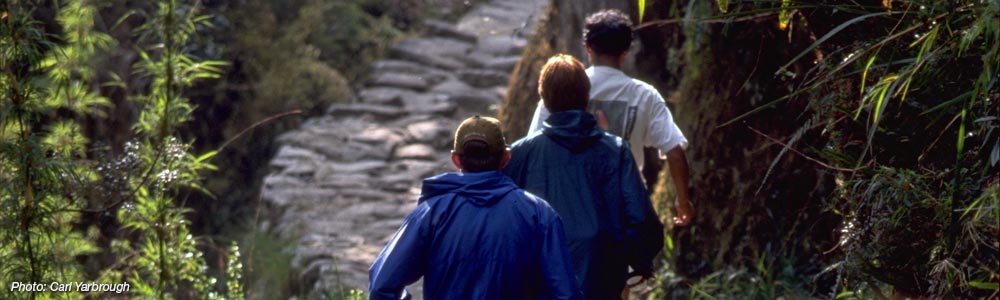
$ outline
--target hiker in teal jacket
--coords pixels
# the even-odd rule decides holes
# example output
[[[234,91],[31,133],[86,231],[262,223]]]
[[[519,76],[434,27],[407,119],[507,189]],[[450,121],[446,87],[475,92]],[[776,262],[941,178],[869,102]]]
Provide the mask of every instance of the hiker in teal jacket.
[[[404,287],[424,276],[424,298],[428,300],[443,299],[463,300],[548,299],[582,299],[570,264],[562,224],[557,214],[545,201],[519,188],[507,177],[498,171],[510,158],[497,119],[475,116],[462,123],[456,133],[452,160],[463,172],[442,174],[424,180],[418,206],[409,216],[372,265],[370,271],[370,299],[399,300],[404,293]]]
[[[503,172],[524,189],[545,199],[559,214],[565,225],[566,236],[577,279],[586,299],[620,299],[628,277],[634,275],[646,278],[652,275],[653,260],[663,245],[662,225],[653,209],[628,145],[621,138],[604,132],[598,125],[594,116],[584,110],[588,106],[589,80],[581,63],[567,54],[550,58],[543,68],[539,81],[539,91],[545,105],[552,114],[545,121],[543,128],[514,143],[511,147],[511,160]],[[634,274],[628,274],[629,266],[634,270]]]

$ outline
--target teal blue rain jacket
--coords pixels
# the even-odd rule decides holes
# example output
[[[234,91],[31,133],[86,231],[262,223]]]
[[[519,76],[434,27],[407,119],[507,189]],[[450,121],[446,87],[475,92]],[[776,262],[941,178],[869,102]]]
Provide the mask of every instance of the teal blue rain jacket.
[[[511,147],[512,159],[504,171],[518,186],[544,199],[558,212],[563,221],[576,276],[586,299],[619,299],[631,266],[639,274],[651,274],[653,260],[663,245],[662,225],[655,213],[628,146],[618,137],[602,131],[591,114],[581,110],[552,113],[544,123],[543,128],[516,142]]]
[[[407,218],[370,268],[369,281],[370,299],[400,299],[406,286],[424,276],[424,299],[432,300],[439,299],[582,299],[569,260],[562,224],[558,216],[547,203],[517,187],[511,180],[498,171],[475,173],[446,173],[424,180],[418,206]]]

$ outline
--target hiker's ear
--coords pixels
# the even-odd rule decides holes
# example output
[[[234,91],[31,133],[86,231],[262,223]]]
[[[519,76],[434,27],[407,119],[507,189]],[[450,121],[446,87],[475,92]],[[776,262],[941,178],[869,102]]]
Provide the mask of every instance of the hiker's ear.
[[[451,151],[451,158],[453,163],[460,171],[462,170],[462,166],[458,155],[455,151]]]
[[[511,158],[511,153],[509,148],[505,149],[500,162],[499,170],[502,170],[506,167],[509,162]]]

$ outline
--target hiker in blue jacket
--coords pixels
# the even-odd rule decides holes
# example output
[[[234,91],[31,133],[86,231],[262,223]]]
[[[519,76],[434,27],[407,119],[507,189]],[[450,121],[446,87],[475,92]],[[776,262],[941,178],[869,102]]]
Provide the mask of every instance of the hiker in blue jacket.
[[[370,299],[399,299],[405,295],[404,287],[424,276],[424,299],[582,299],[570,262],[561,221],[553,209],[543,200],[519,188],[499,171],[511,159],[497,119],[475,116],[464,121],[457,129],[451,159],[462,172],[441,174],[424,180],[418,206],[408,217],[371,266],[369,282]]]
[[[654,211],[628,145],[620,138],[604,131],[599,127],[594,116],[587,112],[590,82],[582,64],[570,55],[558,55],[549,59],[542,69],[539,81],[539,91],[545,106],[552,114],[545,120],[541,130],[533,132],[511,145],[511,161],[503,170],[518,186],[545,199],[559,214],[565,224],[566,236],[577,279],[583,291],[585,299],[620,299],[628,277],[635,276],[645,279],[652,276],[653,260],[663,245],[662,225]],[[629,275],[629,266],[635,271]]]

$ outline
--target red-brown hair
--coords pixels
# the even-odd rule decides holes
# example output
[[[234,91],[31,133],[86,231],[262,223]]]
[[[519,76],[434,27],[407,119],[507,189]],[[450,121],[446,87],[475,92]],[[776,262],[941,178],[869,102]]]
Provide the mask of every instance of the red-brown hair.
[[[542,68],[538,84],[538,91],[546,108],[552,113],[576,109],[586,109],[589,100],[590,82],[583,64],[572,56],[564,54],[557,54],[549,59]]]

